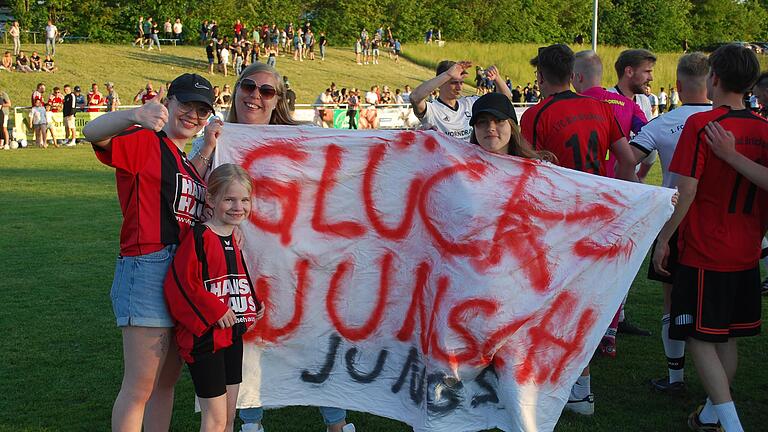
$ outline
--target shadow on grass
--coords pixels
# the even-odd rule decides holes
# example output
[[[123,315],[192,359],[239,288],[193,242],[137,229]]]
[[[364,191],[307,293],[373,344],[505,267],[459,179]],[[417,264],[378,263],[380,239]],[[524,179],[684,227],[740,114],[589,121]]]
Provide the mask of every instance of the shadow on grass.
[[[149,53],[141,51],[143,52],[129,52],[124,56],[130,59],[144,62],[153,63],[165,66],[174,66],[183,69],[195,70],[202,69],[206,66],[202,60],[170,54],[162,53],[164,52],[154,53]],[[160,82],[165,80],[156,80]]]

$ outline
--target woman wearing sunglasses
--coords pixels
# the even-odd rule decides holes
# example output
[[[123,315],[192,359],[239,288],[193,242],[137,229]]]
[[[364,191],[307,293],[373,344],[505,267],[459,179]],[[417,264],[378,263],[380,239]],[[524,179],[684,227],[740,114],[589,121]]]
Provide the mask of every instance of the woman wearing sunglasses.
[[[290,113],[287,99],[284,97],[286,90],[282,76],[272,67],[266,64],[256,62],[245,68],[239,76],[232,93],[232,103],[226,118],[227,122],[234,123],[257,125],[297,125]],[[346,410],[333,407],[319,407],[320,412],[327,426],[329,432],[354,432],[354,425],[346,423]],[[241,432],[264,432],[261,422],[263,415],[263,407],[240,409],[240,417],[244,422]],[[211,121],[202,140],[198,140],[190,154],[194,154],[197,148],[215,148],[217,139],[225,125],[221,120],[217,119]]]
[[[118,196],[124,219],[120,236],[120,253],[118,257],[111,292],[113,310],[122,333],[124,364],[124,378],[112,411],[112,431],[139,431],[144,423],[146,430],[168,430],[173,406],[174,388],[182,367],[173,336],[174,321],[168,311],[163,292],[163,282],[178,245],[183,237],[201,216],[206,187],[203,177],[208,169],[213,147],[203,147],[195,158],[188,159],[183,151],[185,145],[204,127],[213,108],[213,90],[209,81],[197,74],[184,74],[174,79],[165,102],[161,104],[164,90],[140,107],[130,110],[109,112],[89,122],[83,132],[101,162],[115,169]]]

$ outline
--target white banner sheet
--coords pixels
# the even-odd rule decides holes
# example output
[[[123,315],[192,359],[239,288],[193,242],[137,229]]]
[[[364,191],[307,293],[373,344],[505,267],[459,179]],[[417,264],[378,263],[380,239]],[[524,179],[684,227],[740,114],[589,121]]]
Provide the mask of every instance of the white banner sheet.
[[[306,127],[225,125],[214,163],[238,163],[254,177],[253,208],[249,221],[243,224],[249,268],[260,299],[268,306],[264,317],[246,339],[239,407],[301,405],[333,406],[376,414],[405,422],[418,431],[467,431],[498,427],[506,431],[553,431],[573,384],[589,360],[631,284],[655,236],[672,213],[672,190],[598,177],[542,162],[492,154],[477,146],[431,131],[349,131]]]

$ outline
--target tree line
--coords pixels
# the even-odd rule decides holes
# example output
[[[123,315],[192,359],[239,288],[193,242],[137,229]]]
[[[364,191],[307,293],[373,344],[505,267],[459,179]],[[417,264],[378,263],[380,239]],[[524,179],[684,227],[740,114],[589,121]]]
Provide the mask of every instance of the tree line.
[[[532,42],[536,43],[571,42],[580,34],[588,44],[591,38],[592,0],[486,0],[482,1],[454,0],[311,0],[300,2],[277,0],[184,0],[161,2],[152,0],[10,0],[14,15],[24,29],[42,30],[50,18],[62,30],[76,36],[86,36],[93,41],[115,43],[129,41],[135,33],[138,16],[151,16],[162,26],[166,19],[180,18],[184,26],[185,39],[192,41],[197,40],[198,30],[204,19],[216,19],[223,34],[231,34],[234,21],[240,19],[249,26],[274,23],[283,28],[289,21],[298,24],[310,20],[314,28],[326,31],[331,45],[349,45],[364,26],[367,30],[391,26],[394,36],[404,41],[422,41],[427,28],[439,29],[446,40],[494,42]],[[690,48],[701,48],[725,41],[768,41],[768,0],[599,0],[600,43],[645,48],[657,51],[680,50],[685,40]]]

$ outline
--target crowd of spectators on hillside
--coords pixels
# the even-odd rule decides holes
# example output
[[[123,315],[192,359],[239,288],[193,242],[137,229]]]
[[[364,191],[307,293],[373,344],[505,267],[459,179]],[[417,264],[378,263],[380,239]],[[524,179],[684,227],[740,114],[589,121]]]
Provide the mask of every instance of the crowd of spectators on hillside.
[[[0,61],[0,71],[29,73],[27,72],[45,72],[52,73],[58,70],[54,60],[56,52],[56,44],[60,36],[58,29],[50,19],[44,29],[45,37],[45,53],[41,56],[37,51],[33,51],[28,57],[21,48],[21,31],[18,21],[14,21],[7,32],[11,37],[13,44],[13,54],[9,51],[5,51]]]

